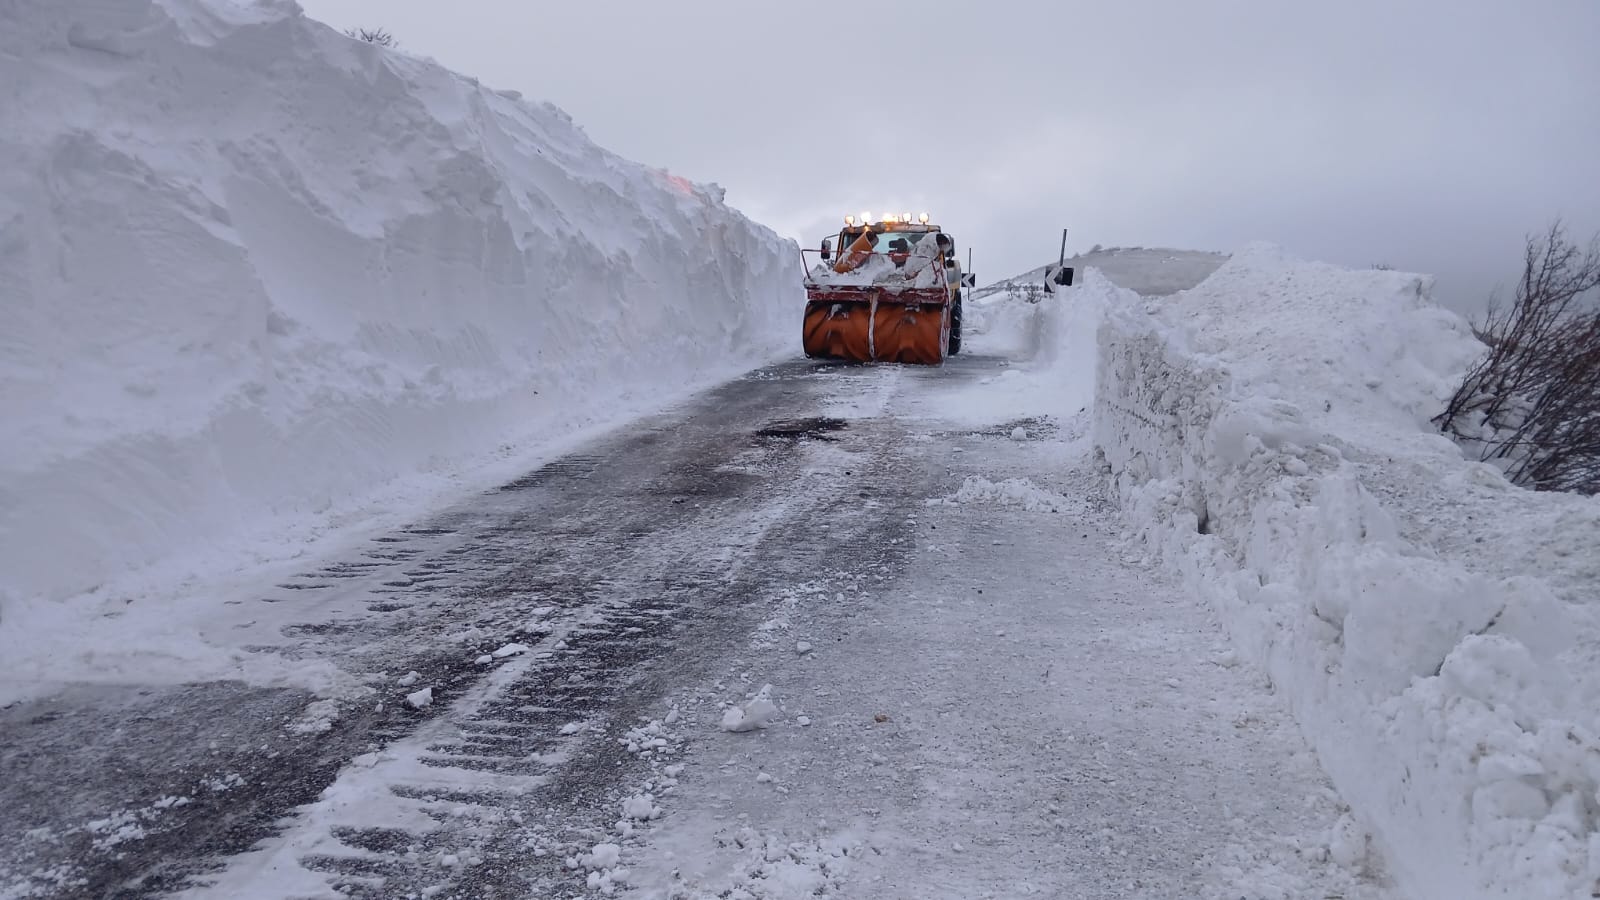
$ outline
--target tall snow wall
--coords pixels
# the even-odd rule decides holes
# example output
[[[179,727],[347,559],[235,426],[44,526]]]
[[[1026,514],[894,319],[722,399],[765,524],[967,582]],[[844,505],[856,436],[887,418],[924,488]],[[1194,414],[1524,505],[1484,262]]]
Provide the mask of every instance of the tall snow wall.
[[[802,299],[797,249],[723,204],[721,192],[621,158],[592,143],[560,109],[489,88],[428,61],[348,38],[304,16],[294,3],[232,4],[220,0],[20,0],[0,6],[0,505],[0,607],[56,602],[172,555],[350,509],[379,487],[482,457],[505,444],[543,440],[731,374],[790,348]]]
[[[1254,245],[1191,291],[1154,301],[1097,282],[1085,287],[1100,312],[1093,431],[1133,529],[1216,610],[1235,642],[1283,694],[1338,789],[1380,846],[1403,893],[1417,900],[1588,897],[1600,878],[1600,618],[1600,499],[1523,492],[1488,466],[1468,461],[1428,423],[1480,347],[1459,318],[1431,303],[1426,276],[1351,270],[1293,259],[1272,247]]]

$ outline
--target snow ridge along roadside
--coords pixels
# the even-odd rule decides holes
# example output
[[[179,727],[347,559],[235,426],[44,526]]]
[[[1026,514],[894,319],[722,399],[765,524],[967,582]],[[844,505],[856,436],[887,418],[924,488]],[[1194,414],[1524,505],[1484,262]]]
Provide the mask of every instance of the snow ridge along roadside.
[[[622,159],[593,144],[560,109],[489,88],[427,61],[344,37],[284,2],[249,6],[216,0],[23,0],[0,11],[0,81],[9,87],[0,115],[0,416],[7,422],[0,472],[0,629],[23,629],[49,606],[176,555],[201,560],[359,511],[374,492],[443,476],[501,451],[662,405],[685,388],[710,384],[789,349],[801,275],[794,245],[723,204],[721,190]]]
[[[1067,296],[1101,311],[1094,433],[1132,526],[1220,613],[1238,646],[1282,691],[1329,774],[1360,820],[1383,845],[1402,890],[1418,900],[1468,900],[1492,897],[1588,897],[1600,876],[1600,723],[1593,660],[1600,636],[1594,613],[1600,501],[1519,491],[1488,466],[1468,462],[1427,423],[1478,348],[1461,319],[1431,303],[1429,278],[1404,273],[1348,270],[1294,259],[1269,246],[1255,245],[1236,255],[1201,286],[1170,298],[1144,299],[1095,278]]]

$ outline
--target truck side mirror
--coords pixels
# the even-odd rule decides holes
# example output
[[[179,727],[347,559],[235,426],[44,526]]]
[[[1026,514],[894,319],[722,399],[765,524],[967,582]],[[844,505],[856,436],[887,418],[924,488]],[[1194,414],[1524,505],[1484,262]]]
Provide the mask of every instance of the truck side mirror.
[[[824,238],[821,243],[821,258],[823,262],[827,262],[831,260],[832,254],[832,244],[831,240]]]

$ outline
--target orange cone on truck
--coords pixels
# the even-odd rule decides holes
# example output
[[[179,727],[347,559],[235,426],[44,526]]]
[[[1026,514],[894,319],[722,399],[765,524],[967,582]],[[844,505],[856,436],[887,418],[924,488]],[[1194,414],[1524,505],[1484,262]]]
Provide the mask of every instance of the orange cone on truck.
[[[866,362],[893,362],[934,365],[959,352],[961,340],[962,276],[951,239],[936,225],[929,225],[926,213],[914,222],[908,213],[875,222],[865,213],[859,223],[851,216],[837,236],[823,241],[819,251],[801,251],[807,262],[805,281],[807,300],[803,326],[803,345],[807,356]]]

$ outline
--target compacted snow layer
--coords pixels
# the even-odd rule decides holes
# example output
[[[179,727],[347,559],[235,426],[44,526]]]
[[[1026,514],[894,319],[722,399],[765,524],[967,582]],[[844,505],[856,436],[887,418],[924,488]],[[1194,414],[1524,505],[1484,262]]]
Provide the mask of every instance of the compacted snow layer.
[[[1197,288],[1165,299],[1145,299],[1095,279],[1070,295],[1078,309],[1100,317],[1094,435],[1132,525],[1222,616],[1239,650],[1271,676],[1356,817],[1382,841],[1401,889],[1418,900],[1589,896],[1600,876],[1600,710],[1595,660],[1600,634],[1594,613],[1600,549],[1600,500],[1518,491],[1489,466],[1468,462],[1427,424],[1479,347],[1458,317],[1431,304],[1427,278],[1395,272],[1355,271],[1296,260],[1269,246],[1242,251]]]
[[[723,205],[721,191],[619,158],[594,144],[559,109],[488,88],[427,61],[344,37],[283,3],[248,6],[213,0],[20,0],[0,10],[0,298],[0,413],[6,424],[0,467],[0,628],[17,628],[40,608],[176,555],[197,558],[356,511],[373,492],[484,459],[508,442],[528,443],[644,408],[783,351],[790,342],[802,271],[793,245]]]
[[[987,378],[995,369],[1061,376],[1066,369],[962,356],[942,370],[872,368],[855,377],[894,390],[877,418],[854,421],[838,440],[797,447],[823,472],[850,468],[865,488],[861,514],[886,523],[876,542],[828,541],[828,564],[760,593],[770,609],[744,649],[732,648],[707,683],[687,686],[650,710],[682,710],[687,751],[643,843],[624,847],[633,896],[663,900],[797,900],[810,897],[1239,899],[1388,898],[1380,859],[1344,810],[1281,702],[1229,647],[1222,629],[1137,544],[1117,538],[1121,523],[1086,435],[1088,413],[1031,425],[1026,440],[1013,439],[1008,400],[983,411],[961,399],[982,392],[1005,398],[1019,378]],[[758,702],[773,709],[765,728],[735,733],[720,724]],[[862,474],[867,444],[881,469],[915,486],[909,495]],[[913,437],[858,443],[866,429]]]

